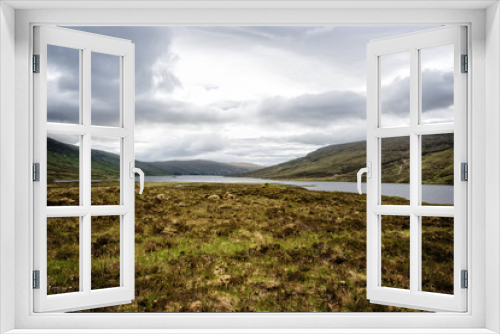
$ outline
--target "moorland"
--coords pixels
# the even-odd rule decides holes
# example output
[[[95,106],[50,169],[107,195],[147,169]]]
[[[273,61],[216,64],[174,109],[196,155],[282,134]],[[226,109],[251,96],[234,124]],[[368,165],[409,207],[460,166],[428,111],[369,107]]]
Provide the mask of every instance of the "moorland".
[[[143,195],[136,195],[135,250],[136,297],[130,304],[90,310],[94,312],[393,312],[410,310],[370,303],[366,298],[366,196],[337,192],[319,192],[277,184],[211,184],[147,183]],[[55,293],[78,291],[78,268],[78,219],[52,218],[48,221],[48,231],[52,237],[48,239],[48,292]],[[423,223],[423,287],[425,291],[453,293],[453,221],[447,218],[433,218]],[[403,217],[385,215],[382,220],[382,285],[404,288],[409,287],[409,221]],[[116,217],[95,217],[92,222],[92,289],[119,286],[119,226]],[[72,205],[78,193],[77,184],[69,182],[48,184],[48,205]],[[116,202],[120,196],[117,182],[97,182],[92,184],[92,201],[95,205]],[[392,198],[393,203],[404,200]]]

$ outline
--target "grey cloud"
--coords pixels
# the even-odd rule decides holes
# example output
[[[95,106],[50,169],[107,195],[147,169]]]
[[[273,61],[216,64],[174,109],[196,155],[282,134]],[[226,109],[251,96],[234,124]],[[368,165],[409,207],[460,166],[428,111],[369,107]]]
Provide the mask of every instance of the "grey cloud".
[[[92,100],[91,104],[92,114],[92,124],[104,126],[119,126],[120,114],[120,58],[116,56],[96,53],[92,53],[91,72],[91,94]]]
[[[446,72],[434,70],[425,70],[422,74],[422,112],[429,112],[437,109],[446,108],[452,106],[454,102],[453,100],[454,96],[453,72]],[[381,95],[382,101],[382,113],[402,116],[409,115],[410,105],[410,77],[397,78],[388,85],[382,87],[382,91]]]
[[[137,158],[146,161],[159,161],[179,159],[196,159],[203,158],[204,155],[211,153],[224,151],[230,144],[230,141],[216,134],[204,133],[196,134],[189,133],[173,138],[164,139],[151,145],[137,153]]]
[[[154,72],[154,76],[157,81],[157,87],[165,91],[169,92],[173,91],[177,87],[182,87],[181,81],[172,73],[171,69],[178,59],[177,55],[169,54],[164,57],[163,63],[167,65],[161,68],[155,68]]]
[[[381,111],[384,116],[389,114],[401,116],[409,116],[410,108],[410,77],[398,77],[389,84],[381,87]]]
[[[287,141],[297,143],[308,145],[322,146],[338,144],[363,140],[366,138],[365,131],[358,131],[366,128],[366,121],[359,121],[357,122],[350,122],[349,124],[341,125],[336,128],[330,128],[330,129],[314,131],[292,136],[285,137]]]
[[[80,141],[80,137],[76,135],[68,135],[52,134],[48,134],[47,137],[51,138],[63,143],[73,145],[79,145]]]
[[[171,91],[175,88],[181,86],[180,80],[172,74],[168,67],[154,70],[153,65],[158,59],[165,58],[167,63],[175,59],[170,50],[170,45],[172,37],[172,29],[168,27],[68,27],[72,29],[132,40],[136,48],[136,64],[135,68],[136,88],[136,97],[145,94],[150,94],[153,87],[153,74],[159,79],[159,88],[165,91]],[[119,69],[119,57],[93,53],[92,58],[92,117],[95,125],[109,125],[114,126],[118,125],[119,116],[118,112],[119,106],[119,82],[120,78]],[[50,46],[48,50],[48,60],[54,70],[62,73],[55,84],[57,91],[52,91],[49,97],[50,101],[48,113],[52,122],[74,123],[74,116],[69,113],[65,113],[64,105],[68,104],[66,92],[71,91],[78,93],[79,89],[78,70],[79,66],[78,51],[73,49]],[[72,97],[78,102],[78,94]]]
[[[166,135],[147,143],[141,142],[136,146],[138,159],[146,161],[176,159],[211,158],[222,161],[243,161],[270,164],[281,162],[303,155],[321,146],[364,139],[365,133],[365,95],[352,92],[338,91],[305,95],[290,99],[276,97],[263,100],[255,111],[250,103],[243,101],[221,101],[205,107],[200,107],[185,101],[152,99],[152,92],[155,87],[167,92],[183,86],[181,80],[173,75],[171,69],[177,58],[171,48],[172,40],[177,36],[194,40],[193,45],[209,45],[223,49],[232,48],[243,53],[248,49],[265,46],[270,49],[287,50],[294,54],[306,57],[312,62],[329,61],[342,70],[336,80],[342,80],[343,76],[358,77],[362,83],[366,74],[365,63],[366,45],[370,40],[425,29],[425,27],[336,27],[327,30],[320,27],[71,27],[75,29],[132,40],[136,47],[136,122],[138,131],[155,127],[169,129],[165,133],[178,138],[174,140]],[[61,96],[48,104],[55,118],[62,120],[76,118],[66,113],[75,105],[68,97],[70,92],[79,92],[70,71],[75,66],[61,54],[51,55],[57,62],[60,70],[67,73],[56,83]],[[109,66],[96,63],[96,70],[103,76],[99,87],[96,82],[92,118],[100,123],[113,122],[116,103],[107,103],[113,88]],[[213,134],[221,127],[246,122],[255,127],[255,132],[264,131],[272,126],[271,133],[276,137],[243,139],[219,137],[211,134],[185,134],[187,130],[208,125]],[[429,108],[449,103],[439,98],[437,84],[446,82],[447,77],[439,76],[434,78],[427,93]],[[395,93],[389,102],[393,111],[401,109],[401,95]],[[166,66],[152,67],[159,60]],[[296,134],[293,129],[300,129],[300,133]],[[256,110],[258,118],[252,117]]]
[[[289,141],[298,143],[314,145],[327,145],[332,143],[334,139],[334,134],[332,133],[318,132],[310,132],[302,134],[293,136],[292,136],[288,138]]]
[[[164,124],[193,126],[204,124],[221,124],[234,121],[240,116],[234,113],[228,112],[218,108],[208,106],[204,107],[200,107],[183,101],[173,100],[161,101],[160,100],[139,100],[136,104],[136,125]]]
[[[70,92],[79,92],[79,82],[80,84],[79,75],[80,62],[79,55],[79,50],[57,46],[49,45],[47,47],[47,72],[49,77],[55,73],[52,72],[60,72],[56,85],[55,85],[59,91],[63,93]]]
[[[354,92],[346,91],[332,91],[319,94],[309,94],[303,95],[290,99],[279,97],[270,98],[263,101],[259,107],[259,116],[266,121],[273,120],[278,124],[281,122],[313,126],[328,125],[334,122],[340,122],[348,120],[365,118],[366,110],[366,98],[362,95]]]
[[[194,27],[186,28],[197,32],[199,33],[212,35],[222,39],[239,41],[239,43],[247,43],[250,39],[254,43],[258,42],[260,44],[264,43],[267,41],[275,43],[286,43],[291,42],[304,35],[312,27],[288,26],[229,26],[225,27]]]
[[[79,104],[78,99],[64,98],[66,99],[58,99],[48,98],[47,105],[47,120],[50,122],[62,123],[77,124],[79,123]],[[78,95],[75,97],[78,98]]]
[[[173,27],[148,27],[126,26],[122,27],[118,26],[111,27],[95,26],[88,26],[86,27],[69,27],[69,28],[78,30],[131,40],[135,45],[135,65],[136,87],[136,94],[140,95],[144,93],[149,93],[152,87],[152,78],[154,73],[153,64],[159,59],[165,57],[172,57],[171,44],[174,33]],[[179,80],[172,73],[170,77],[174,82],[170,85],[174,88]]]
[[[66,72],[65,76],[59,79],[57,83],[57,87],[60,92],[65,92],[67,91],[76,93],[75,96],[77,100],[80,87],[79,82],[79,78],[76,76],[70,74],[70,73]]]
[[[453,72],[445,72],[428,70],[422,72],[422,111],[426,112],[438,109],[450,107],[454,104],[454,76]]]
[[[103,126],[109,126],[118,127],[120,124],[120,111],[119,102],[117,103],[109,101],[96,101],[93,97],[92,101],[91,116],[91,121],[92,125]]]
[[[193,36],[199,44],[216,44],[222,47],[236,47],[243,50],[257,46],[265,46],[275,49],[283,49],[288,50],[294,54],[298,54],[308,57],[313,61],[317,58],[327,62],[334,62],[343,68],[351,75],[365,75],[366,71],[365,62],[367,45],[371,40],[414,32],[432,28],[423,26],[283,26],[277,27],[273,26],[251,27],[192,27],[184,28],[196,32],[197,36]]]
[[[47,105],[47,119],[51,122],[70,123],[77,124],[79,120],[79,51],[75,49],[71,49],[50,45],[46,48],[48,57],[47,62],[48,84]]]

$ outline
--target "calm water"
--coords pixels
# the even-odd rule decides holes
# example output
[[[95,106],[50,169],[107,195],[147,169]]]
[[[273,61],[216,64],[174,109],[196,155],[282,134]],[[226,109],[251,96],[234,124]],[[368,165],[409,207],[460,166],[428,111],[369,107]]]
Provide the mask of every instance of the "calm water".
[[[300,186],[309,190],[326,191],[337,191],[357,193],[357,184],[354,182],[336,182],[314,181],[282,181],[252,178],[215,176],[189,175],[183,175],[179,176],[145,176],[145,182],[193,182],[216,183],[276,183]],[[443,185],[422,185],[422,201],[430,203],[449,204],[453,204],[453,186]],[[400,184],[389,183],[383,184],[382,191],[382,195],[392,196],[396,196],[409,199],[409,184]],[[366,191],[366,185],[362,184],[362,189],[365,194]]]

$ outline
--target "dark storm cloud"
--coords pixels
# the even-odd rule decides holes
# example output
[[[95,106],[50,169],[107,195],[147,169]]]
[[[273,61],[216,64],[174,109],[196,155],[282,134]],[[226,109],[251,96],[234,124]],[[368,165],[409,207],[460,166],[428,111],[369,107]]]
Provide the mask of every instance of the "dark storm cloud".
[[[346,91],[332,91],[319,94],[308,94],[288,99],[280,97],[269,98],[260,103],[258,117],[266,121],[272,120],[279,124],[280,122],[291,123],[299,125],[319,126],[327,124],[342,122],[355,119],[364,119],[366,112],[366,100],[365,96],[354,92]]]
[[[448,108],[454,104],[454,79],[453,72],[447,72],[432,70],[426,70],[422,72],[422,111],[426,112],[438,109]],[[388,85],[383,86],[381,94],[382,110],[383,114],[404,115],[408,115],[410,108],[410,77],[397,78]]]

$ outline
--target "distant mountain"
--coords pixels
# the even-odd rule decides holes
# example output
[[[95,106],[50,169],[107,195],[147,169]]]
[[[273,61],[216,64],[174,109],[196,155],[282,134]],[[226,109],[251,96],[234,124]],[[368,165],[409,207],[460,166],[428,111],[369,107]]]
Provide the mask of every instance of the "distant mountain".
[[[146,175],[216,175],[223,176],[243,173],[261,168],[262,167],[254,165],[248,166],[239,166],[232,163],[226,163],[204,160],[191,160],[181,161],[171,160],[173,161],[155,162],[144,162],[136,161],[136,167],[141,168]]]
[[[184,161],[144,162],[136,161],[136,167],[141,168],[147,176],[175,175],[217,175],[222,176],[235,174],[239,174],[255,170],[262,167],[254,164],[238,163],[222,163],[213,161],[201,160],[190,160]],[[77,146],[63,143],[49,137],[47,140],[48,180],[69,180],[78,179],[79,169],[79,147]],[[91,169],[92,179],[116,179],[119,175],[120,157],[116,154],[106,152],[99,150],[91,150]]]
[[[274,179],[318,179],[336,181],[344,181],[355,182],[358,170],[366,166],[366,141],[326,146],[312,152],[303,157],[279,164],[239,175],[239,176]],[[453,184],[453,133],[444,135],[430,135],[422,137],[422,179],[424,184]],[[409,183],[409,163],[410,159],[409,148],[409,137],[382,138],[382,182]]]

